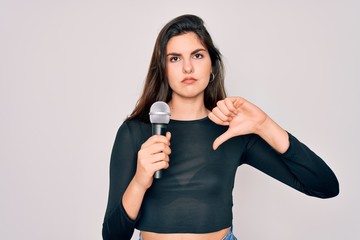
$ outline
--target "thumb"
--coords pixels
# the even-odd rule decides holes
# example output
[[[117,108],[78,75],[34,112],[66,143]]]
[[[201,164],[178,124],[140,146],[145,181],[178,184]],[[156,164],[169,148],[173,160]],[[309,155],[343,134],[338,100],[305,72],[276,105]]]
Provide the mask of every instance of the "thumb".
[[[213,149],[215,150],[223,143],[229,139],[233,137],[233,134],[228,130],[225,132],[217,138],[215,140],[213,143]]]

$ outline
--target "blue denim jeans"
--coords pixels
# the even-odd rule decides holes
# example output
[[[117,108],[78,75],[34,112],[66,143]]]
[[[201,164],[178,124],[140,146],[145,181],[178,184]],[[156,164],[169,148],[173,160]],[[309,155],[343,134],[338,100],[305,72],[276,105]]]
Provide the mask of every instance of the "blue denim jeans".
[[[233,227],[231,227],[227,234],[222,240],[236,240],[238,239],[234,236],[232,231]]]
[[[222,240],[237,240],[237,238],[233,235],[232,228],[233,227],[231,227],[227,234]],[[141,234],[139,234],[139,240],[143,240],[141,236]]]

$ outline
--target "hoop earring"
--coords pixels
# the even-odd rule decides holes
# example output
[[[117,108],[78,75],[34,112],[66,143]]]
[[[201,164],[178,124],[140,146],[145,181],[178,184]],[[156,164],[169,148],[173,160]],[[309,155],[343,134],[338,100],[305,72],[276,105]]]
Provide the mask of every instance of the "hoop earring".
[[[214,73],[211,73],[209,82],[213,82],[215,78],[215,77]]]

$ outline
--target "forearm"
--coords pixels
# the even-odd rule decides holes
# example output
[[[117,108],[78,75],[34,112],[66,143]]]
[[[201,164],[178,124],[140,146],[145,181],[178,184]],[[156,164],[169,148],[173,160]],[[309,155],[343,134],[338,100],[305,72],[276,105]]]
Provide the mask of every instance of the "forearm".
[[[137,217],[139,213],[141,206],[146,190],[133,179],[128,186],[123,196],[122,200],[123,206],[130,219],[135,220]]]
[[[104,220],[102,234],[104,240],[117,240],[119,239],[130,240],[133,234],[139,213],[139,211],[144,194],[136,188],[136,185],[131,181],[123,195],[122,201],[119,205],[119,202],[116,207],[107,212]]]
[[[280,153],[285,153],[289,146],[289,144],[290,146],[288,133],[269,117],[267,117],[267,118],[263,124],[259,127],[256,133],[257,134],[263,139],[273,148]]]
[[[327,198],[335,196],[339,193],[339,185],[336,176],[323,160],[306,146],[289,133],[288,132],[289,147],[285,153],[281,154],[277,152],[263,139],[259,136],[252,135],[250,142],[248,145],[245,162],[272,177],[308,195],[314,196],[322,198]]]

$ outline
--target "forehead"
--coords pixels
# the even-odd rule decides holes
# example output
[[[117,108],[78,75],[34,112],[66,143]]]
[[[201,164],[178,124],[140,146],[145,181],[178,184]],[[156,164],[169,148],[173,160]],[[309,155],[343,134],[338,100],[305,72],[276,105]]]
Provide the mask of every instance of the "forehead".
[[[206,48],[202,43],[198,35],[192,32],[191,32],[175,36],[170,39],[167,44],[166,48],[166,52],[169,53],[173,52],[180,53],[192,52],[196,49],[202,48],[206,49]]]

